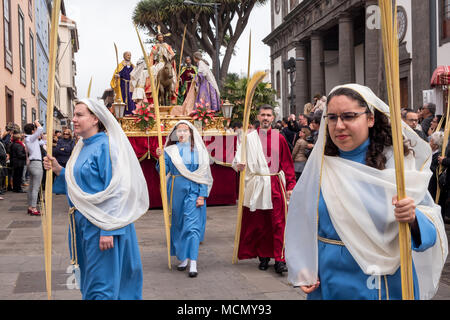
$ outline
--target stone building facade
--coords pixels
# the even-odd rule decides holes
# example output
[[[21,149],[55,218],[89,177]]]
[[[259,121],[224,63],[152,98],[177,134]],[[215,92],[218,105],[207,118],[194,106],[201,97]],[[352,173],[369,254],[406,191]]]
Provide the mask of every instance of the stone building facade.
[[[272,82],[284,115],[303,112],[304,104],[311,101],[315,94],[327,95],[335,85],[354,82],[368,86],[383,99],[387,98],[380,24],[380,14],[377,0],[271,0],[271,18],[272,32],[262,41],[271,47],[271,64]],[[449,0],[398,0],[399,39],[401,102],[404,107],[416,108],[422,104],[422,90],[429,89],[431,76],[437,65],[450,63],[450,43],[445,30],[447,21],[450,17],[447,11]],[[284,62],[291,58],[295,58],[295,79],[292,87]],[[291,91],[294,96],[291,100]]]
[[[34,11],[34,1],[22,0],[1,0],[1,6],[2,20],[0,23],[0,126],[3,134],[6,123],[11,122],[15,123],[21,126],[31,120],[37,119],[37,88],[35,56],[36,44],[35,18]]]
[[[60,46],[58,52],[58,61],[59,65],[57,78],[59,86],[58,95],[58,113],[61,115],[57,122],[57,128],[67,127],[71,128],[71,120],[73,117],[73,109],[75,101],[77,98],[77,90],[75,82],[76,69],[75,53],[77,53],[79,49],[79,42],[76,22],[62,14],[60,20],[58,35],[60,42]]]

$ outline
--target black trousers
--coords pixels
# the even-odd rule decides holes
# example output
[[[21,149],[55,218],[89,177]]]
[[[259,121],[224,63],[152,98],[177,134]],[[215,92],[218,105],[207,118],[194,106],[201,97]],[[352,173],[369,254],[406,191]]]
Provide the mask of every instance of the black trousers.
[[[21,184],[22,186],[22,179],[24,167],[23,166],[21,167],[17,167],[13,168],[13,191],[21,191],[22,189]]]

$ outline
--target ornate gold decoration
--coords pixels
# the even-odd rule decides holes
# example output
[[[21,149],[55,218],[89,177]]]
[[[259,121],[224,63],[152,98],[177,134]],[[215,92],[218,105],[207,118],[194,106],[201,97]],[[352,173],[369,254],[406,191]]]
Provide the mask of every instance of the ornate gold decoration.
[[[231,135],[235,135],[235,133],[227,132],[223,124],[226,119],[222,117],[217,117],[211,122],[206,125],[202,126],[200,121],[196,121],[187,116],[172,116],[167,113],[161,115],[161,125],[163,126],[162,135],[166,137],[178,121],[182,120],[186,120],[192,123],[199,131],[202,136]],[[143,130],[135,123],[136,117],[129,116],[118,119],[118,120],[127,137],[138,137],[157,136],[156,124],[151,128],[147,130]],[[171,107],[166,107],[167,111]],[[160,107],[160,109],[165,108],[165,107]]]

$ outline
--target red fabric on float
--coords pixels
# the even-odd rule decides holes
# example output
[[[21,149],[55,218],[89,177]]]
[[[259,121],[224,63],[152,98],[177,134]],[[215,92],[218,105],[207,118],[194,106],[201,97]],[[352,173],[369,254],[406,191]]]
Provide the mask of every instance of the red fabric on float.
[[[155,168],[157,159],[156,152],[158,145],[157,137],[129,137],[129,140],[140,162],[147,184],[150,202],[150,208],[158,208],[162,207],[162,203],[160,191],[160,181],[159,174]],[[211,170],[214,181],[210,194],[207,200],[207,205],[235,205],[238,195],[238,175],[231,167],[224,165],[213,163],[211,166]],[[223,164],[231,164],[235,153],[237,140],[236,136],[205,136],[203,139],[211,156],[219,162]],[[150,150],[150,160],[147,154]],[[167,137],[163,137],[164,144]]]
[[[431,81],[431,86],[442,85],[446,85],[450,84],[450,66],[438,66],[433,73]]]

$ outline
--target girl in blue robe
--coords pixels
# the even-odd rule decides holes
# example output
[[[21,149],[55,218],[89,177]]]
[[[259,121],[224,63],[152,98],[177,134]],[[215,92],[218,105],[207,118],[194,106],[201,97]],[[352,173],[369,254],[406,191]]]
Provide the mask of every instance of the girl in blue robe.
[[[136,157],[128,140],[117,122],[104,106],[93,100],[83,98],[75,107],[73,120],[75,131],[83,139],[78,142],[66,167],[60,166],[54,157],[48,156],[44,159],[44,168],[53,171],[56,175],[52,192],[59,194],[66,194],[71,208],[69,212],[70,223],[69,232],[69,245],[73,265],[79,265],[79,286],[84,300],[127,300],[142,299],[143,272],[137,238],[133,222],[146,212],[149,205],[145,180]],[[132,182],[128,176],[133,176]]]
[[[389,116],[389,107],[368,88],[357,84],[347,84],[334,88],[330,93],[319,131],[319,137],[291,197],[287,220],[285,237],[286,259],[289,271],[288,281],[308,294],[308,299],[361,299],[376,300],[403,299],[400,264],[399,231],[398,224],[403,223],[409,226],[411,233],[413,299],[431,299],[437,291],[439,280],[448,252],[448,243],[439,207],[433,201],[427,190],[430,173],[428,168],[432,149],[408,125],[402,124],[406,198],[398,199],[392,132]]]
[[[346,247],[339,244],[326,243],[318,240],[318,249],[319,267],[318,271],[319,279],[321,284],[317,289],[307,296],[308,300],[327,299],[343,299],[347,300],[352,299],[359,300],[363,299],[374,300],[380,299],[385,300],[391,299],[396,300],[402,299],[400,267],[393,275],[382,276],[381,279],[377,276],[372,277],[364,274],[359,266]],[[434,226],[425,216],[420,210],[416,209],[416,216],[420,230],[420,238],[411,237],[412,249],[419,252],[423,251],[433,246],[436,240],[436,230]],[[322,193],[320,193],[319,206],[319,214],[318,235],[322,238],[341,241],[331,221]],[[365,164],[366,155],[370,141],[368,139],[361,145],[352,151],[344,151],[340,150],[340,157],[363,164]],[[413,264],[414,293],[415,299],[419,299],[419,290],[416,271]]]
[[[143,280],[141,260],[134,224],[130,224],[124,227],[111,231],[105,231],[94,225],[78,211],[75,211],[75,229],[77,257],[80,270],[80,288],[84,300],[129,300],[142,299],[142,286]],[[90,194],[94,194],[104,190],[110,184],[112,173],[111,160],[109,156],[109,148],[108,137],[103,131],[87,139],[83,139],[84,147],[75,164],[74,171],[75,179],[82,190]],[[67,194],[64,167],[54,182],[53,192],[57,194]],[[99,247],[100,236],[114,236],[114,247],[102,252]],[[69,205],[73,208],[73,204],[68,197]]]
[[[199,168],[202,162],[199,153],[199,144],[194,144],[194,129],[190,128],[188,123],[176,125],[175,131],[183,129],[187,133],[189,128],[189,136],[182,137],[177,132],[178,141],[176,142],[170,139],[164,151],[165,161],[166,175],[170,173],[170,177],[167,186],[167,192],[172,215],[170,235],[171,235],[171,255],[175,256],[182,262],[177,269],[183,272],[187,267],[188,261],[190,261],[189,277],[197,277],[197,265],[199,245],[204,238],[206,222],[206,199],[209,193],[209,188],[207,183],[200,183],[193,180],[192,176]],[[176,166],[172,158],[173,156],[172,152],[178,153],[184,166],[183,170],[186,170],[183,175],[180,171],[181,166]],[[205,146],[201,148],[201,153],[207,153]],[[166,151],[169,145],[172,148],[170,153]],[[156,167],[158,171],[160,170],[159,161]],[[202,166],[209,168],[209,162]],[[158,147],[157,154],[161,152]],[[210,170],[206,170],[210,174]]]

